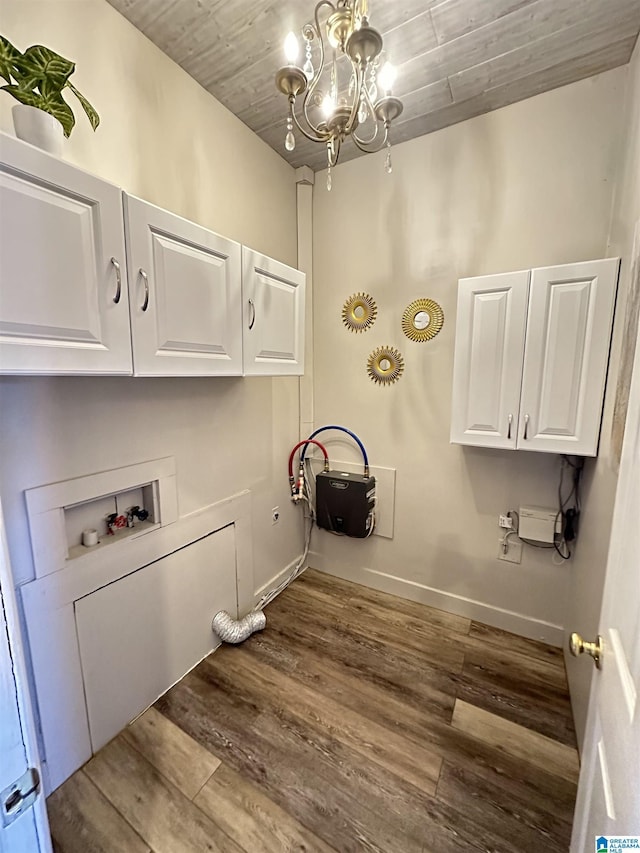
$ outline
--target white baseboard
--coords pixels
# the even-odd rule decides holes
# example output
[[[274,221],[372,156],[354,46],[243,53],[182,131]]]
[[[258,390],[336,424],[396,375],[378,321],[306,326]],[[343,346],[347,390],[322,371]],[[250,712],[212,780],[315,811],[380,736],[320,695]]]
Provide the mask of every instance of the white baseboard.
[[[288,575],[292,573],[303,555],[301,553],[292,561],[269,580],[254,592],[254,607],[264,595],[269,593],[281,583]]]
[[[309,554],[309,566],[328,574],[458,615],[528,638],[544,642],[557,647],[562,647],[564,643],[564,630],[562,626],[550,623],[449,592],[433,588],[389,574],[366,568],[330,560],[315,552]]]

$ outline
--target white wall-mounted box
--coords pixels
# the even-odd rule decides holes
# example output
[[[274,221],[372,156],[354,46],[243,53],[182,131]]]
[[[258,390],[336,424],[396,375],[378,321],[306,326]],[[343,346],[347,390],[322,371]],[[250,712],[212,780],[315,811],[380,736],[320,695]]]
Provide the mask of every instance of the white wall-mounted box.
[[[537,506],[521,506],[519,510],[519,523],[518,534],[521,539],[530,540],[543,543],[554,543],[556,520],[558,514],[557,509]]]

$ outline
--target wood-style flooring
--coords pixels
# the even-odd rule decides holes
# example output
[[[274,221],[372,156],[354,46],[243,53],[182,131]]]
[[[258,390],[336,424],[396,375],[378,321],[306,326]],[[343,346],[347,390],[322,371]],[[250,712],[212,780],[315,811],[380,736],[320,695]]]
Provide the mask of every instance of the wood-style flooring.
[[[267,607],[267,629],[238,647],[225,646],[207,658],[48,798],[48,807],[55,852],[60,853],[202,853],[280,853],[284,851],[420,853],[568,851],[578,769],[573,725],[561,650],[310,570]]]

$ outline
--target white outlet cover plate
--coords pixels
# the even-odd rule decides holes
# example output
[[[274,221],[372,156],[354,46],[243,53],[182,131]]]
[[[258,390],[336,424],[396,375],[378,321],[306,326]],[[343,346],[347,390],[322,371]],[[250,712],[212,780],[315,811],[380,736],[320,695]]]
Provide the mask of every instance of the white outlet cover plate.
[[[498,559],[504,561],[519,564],[522,562],[523,543],[519,540],[510,538],[508,541],[508,549],[506,554],[502,551],[503,546],[502,539],[499,540],[499,546]]]

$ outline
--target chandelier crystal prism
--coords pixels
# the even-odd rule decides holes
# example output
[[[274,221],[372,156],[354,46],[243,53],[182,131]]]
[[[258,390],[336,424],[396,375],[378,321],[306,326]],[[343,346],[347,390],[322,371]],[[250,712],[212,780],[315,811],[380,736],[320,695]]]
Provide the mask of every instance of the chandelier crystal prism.
[[[326,146],[328,173],[327,187],[331,186],[331,168],[337,164],[342,144],[349,137],[359,150],[365,153],[375,153],[386,147],[385,170],[391,172],[390,125],[403,111],[403,103],[391,94],[396,72],[389,62],[382,64],[383,40],[379,32],[369,24],[367,0],[320,0],[315,7],[314,21],[304,25],[302,33],[305,49],[304,66],[298,67],[299,44],[294,32],[287,35],[284,46],[287,63],[276,72],[276,86],[288,99],[285,144],[287,152],[295,149],[294,126],[306,139]],[[302,97],[302,106],[296,112],[297,100]]]

